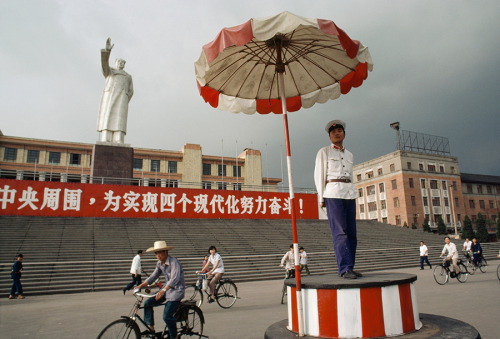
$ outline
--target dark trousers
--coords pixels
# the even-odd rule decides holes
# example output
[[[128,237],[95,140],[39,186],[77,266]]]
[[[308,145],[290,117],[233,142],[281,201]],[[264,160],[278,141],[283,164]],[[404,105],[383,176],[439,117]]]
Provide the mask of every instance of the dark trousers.
[[[16,292],[16,290],[18,294],[21,295],[23,294],[23,290],[22,285],[20,281],[20,278],[13,278],[13,283],[10,291],[10,295],[15,296]]]
[[[427,256],[420,256],[420,265],[421,269],[424,269],[424,260],[431,268],[432,266],[429,261]]]
[[[159,306],[164,302],[165,306],[163,314],[163,319],[167,326],[169,332],[170,338],[175,338],[177,334],[176,319],[174,316],[174,314],[178,307],[181,301],[169,301],[165,302],[165,297],[160,298],[158,301],[153,297],[148,298],[144,304],[144,321],[149,325],[154,325],[154,314],[153,307]]]
[[[137,275],[137,277],[136,278],[135,274],[132,274],[132,280],[125,288],[126,290],[130,290],[133,286],[137,286],[141,284],[142,282],[141,275]]]
[[[327,214],[332,235],[334,249],[338,268],[338,272],[340,275],[349,270],[353,270],[355,263],[355,257],[357,244],[356,221],[356,205],[354,199],[347,199],[325,198],[325,205],[327,210]]]

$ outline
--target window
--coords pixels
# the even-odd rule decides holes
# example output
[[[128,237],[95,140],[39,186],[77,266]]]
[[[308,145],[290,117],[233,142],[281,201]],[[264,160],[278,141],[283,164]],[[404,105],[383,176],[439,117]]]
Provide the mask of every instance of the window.
[[[368,196],[376,194],[375,193],[375,187],[374,185],[370,185],[372,186],[368,186],[366,189],[367,193]]]
[[[482,186],[483,185],[477,185],[477,192],[478,194],[482,194],[483,193]]]
[[[451,218],[450,214],[447,214],[446,217],[446,221],[447,223],[451,223]]]
[[[28,150],[27,157],[27,162],[30,163],[38,163],[39,161],[39,151],[37,150]]]
[[[428,171],[431,172],[436,172],[436,168],[435,164],[428,164]]]
[[[205,189],[211,189],[212,187],[212,183],[210,182],[202,182],[202,188]]]
[[[390,172],[394,172],[395,170],[395,165],[394,164],[390,164]]]
[[[177,161],[168,161],[168,173],[177,173]]]
[[[410,170],[412,169],[411,162],[407,162],[407,169]]]
[[[441,206],[441,202],[439,197],[436,197],[432,198],[432,206]]]
[[[414,214],[413,220],[413,224],[416,225],[418,225],[418,214]]]
[[[59,164],[60,162],[61,153],[59,152],[49,152],[49,164]]]
[[[488,194],[492,194],[492,187],[489,185],[486,186],[487,192]]]
[[[366,173],[367,180],[368,179],[373,178],[374,177],[373,172],[374,171],[370,171]]]
[[[70,153],[70,158],[69,162],[71,166],[72,165],[77,166],[75,165],[80,165],[81,161],[81,154]]]
[[[142,170],[143,168],[143,159],[135,158],[133,160],[133,169],[136,170]]]
[[[218,176],[226,176],[226,165],[218,165]]]
[[[364,213],[364,204],[360,204],[359,207],[360,213]]]
[[[361,174],[357,174],[357,181],[361,181],[362,177]]]
[[[449,201],[447,197],[445,197],[443,198],[444,204],[444,206],[447,207],[449,206]]]
[[[227,183],[225,182],[218,182],[217,184],[217,188],[220,190],[226,190],[227,188]]]
[[[385,210],[386,208],[386,202],[387,201],[384,200],[380,201],[381,206],[381,210]]]
[[[240,183],[233,183],[233,190],[237,191],[241,191],[242,189],[242,184]]]
[[[5,148],[4,155],[4,160],[7,161],[16,161],[17,157],[17,149],[15,148]]]
[[[397,183],[396,179],[395,179],[391,181],[393,191],[394,190],[398,189],[397,188]]]
[[[472,185],[471,184],[467,184],[467,193],[472,193]]]
[[[444,173],[444,165],[439,165],[439,171],[442,173]]]
[[[363,190],[364,189],[360,188],[358,190],[358,195],[359,197],[363,197]]]
[[[384,183],[379,183],[379,191],[380,193],[385,192],[385,187]]]
[[[422,179],[420,180],[421,184],[421,188],[424,189],[426,188],[426,180],[424,179]]]
[[[427,197],[423,197],[423,204],[424,206],[428,206],[428,198]]]
[[[475,204],[474,200],[469,200],[469,206],[471,209],[475,209]]]
[[[480,209],[485,209],[485,204],[484,200],[479,200],[479,205]]]
[[[489,204],[491,210],[492,209],[494,208],[494,201],[493,200],[489,200]]]
[[[497,186],[496,189],[497,195],[500,195],[500,186]]]
[[[369,212],[372,212],[377,211],[377,207],[376,202],[372,202],[368,203],[368,208]]]
[[[442,181],[442,189],[445,190],[447,189],[447,182],[446,181]]]
[[[241,166],[237,165],[239,166],[233,166],[233,176],[236,177],[241,177]]]
[[[411,196],[411,202],[412,206],[416,206],[416,197],[415,196]]]
[[[456,191],[457,189],[456,181],[453,181],[452,186],[453,186],[453,190]]]
[[[410,188],[414,188],[414,183],[413,178],[409,178],[409,186]]]
[[[420,171],[424,171],[424,164],[423,163],[419,163],[419,169]]]
[[[377,170],[378,176],[380,176],[384,173],[383,172],[382,168],[378,168]]]
[[[393,199],[394,203],[394,207],[396,208],[400,207],[399,199],[400,198],[396,197]]]
[[[151,167],[150,171],[153,172],[160,172],[160,160],[151,160]]]
[[[455,198],[455,207],[458,207],[459,205],[459,199],[457,198]]]
[[[395,217],[396,223],[397,226],[401,226],[401,217],[400,215],[396,215]]]
[[[211,164],[205,163],[203,163],[202,166],[203,166],[202,171],[203,171],[202,174],[205,175],[211,175]]]
[[[176,180],[167,180],[166,183],[166,187],[178,187],[178,181]]]
[[[453,173],[455,173],[455,167],[453,166],[450,167],[450,172]]]
[[[436,189],[438,188],[438,184],[437,180],[430,180],[430,188],[432,189]]]

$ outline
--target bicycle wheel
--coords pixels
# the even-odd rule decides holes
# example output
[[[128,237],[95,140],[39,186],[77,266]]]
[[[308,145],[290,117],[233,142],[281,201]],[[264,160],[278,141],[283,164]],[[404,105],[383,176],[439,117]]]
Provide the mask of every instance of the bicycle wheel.
[[[283,284],[282,293],[281,300],[281,304],[284,304],[284,301],[286,297],[287,293],[287,288],[285,284]]]
[[[435,267],[433,272],[434,278],[437,283],[441,285],[444,285],[448,280],[448,273],[447,271],[442,264],[440,264]]]
[[[99,334],[97,338],[99,339],[114,338],[112,339],[125,338],[133,338],[140,339],[141,337],[140,330],[138,326],[134,320],[127,318],[123,318],[114,321],[105,327]]]
[[[187,308],[185,315],[185,319],[181,319],[178,323],[178,332],[182,334],[182,337],[186,336],[192,338],[201,338],[203,333],[203,329],[204,319],[202,311],[198,307],[194,306],[183,306]]]
[[[486,273],[488,265],[487,266],[487,262],[485,258],[482,258],[480,262],[479,263],[479,268],[482,273]]]
[[[192,301],[196,302],[196,306],[200,307],[203,303],[203,293],[196,287],[197,286],[193,284],[191,285],[187,285],[185,289],[185,296],[183,300],[184,301]]]
[[[466,267],[463,263],[459,263],[458,265],[460,273],[457,275],[457,280],[462,283],[465,283],[467,280],[468,276],[468,272]]]
[[[227,309],[231,307],[235,302],[237,298],[237,288],[235,284],[231,281],[226,281],[218,285],[215,295],[216,300],[220,307]]]
[[[497,277],[500,282],[500,264],[497,268]]]
[[[474,275],[475,272],[477,268],[473,263],[472,261],[467,261],[467,269],[470,275]]]

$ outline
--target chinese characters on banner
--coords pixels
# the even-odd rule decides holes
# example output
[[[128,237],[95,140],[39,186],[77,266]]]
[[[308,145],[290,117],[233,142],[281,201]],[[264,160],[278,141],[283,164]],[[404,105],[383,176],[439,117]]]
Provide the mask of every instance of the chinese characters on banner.
[[[50,182],[29,181],[6,179],[0,179],[0,215],[53,216],[94,217],[151,218],[215,218],[238,219],[290,219],[289,195],[285,193],[249,191],[235,191],[149,187]],[[318,213],[316,194],[295,194],[297,219],[318,219]]]

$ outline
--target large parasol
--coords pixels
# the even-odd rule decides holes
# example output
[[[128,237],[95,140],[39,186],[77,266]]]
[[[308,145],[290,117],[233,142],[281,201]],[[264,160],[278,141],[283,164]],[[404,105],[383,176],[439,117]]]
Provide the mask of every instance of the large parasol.
[[[223,29],[212,42],[205,45],[199,58],[195,63],[196,76],[201,96],[213,107],[237,113],[283,114],[287,155],[288,176],[295,261],[297,300],[299,320],[299,335],[303,334],[301,283],[298,255],[298,244],[296,222],[296,210],[294,197],[287,113],[338,98],[342,94],[346,94],[354,87],[360,86],[374,66],[369,52],[359,41],[353,40],[330,20],[304,18],[288,12],[283,12],[275,16],[261,19],[252,19],[238,26]]]

